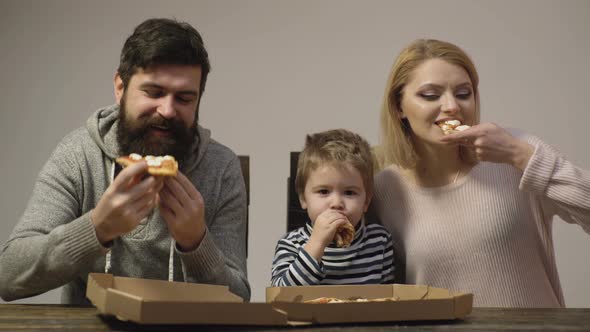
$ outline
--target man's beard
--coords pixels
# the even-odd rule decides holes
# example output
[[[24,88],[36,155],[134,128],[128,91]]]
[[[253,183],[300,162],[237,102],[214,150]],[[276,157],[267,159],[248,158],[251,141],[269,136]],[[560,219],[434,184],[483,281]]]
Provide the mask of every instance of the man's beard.
[[[145,156],[150,155],[158,156],[169,155],[173,156],[181,165],[195,140],[196,122],[189,128],[179,119],[165,119],[159,115],[142,117],[135,120],[128,118],[125,105],[125,94],[121,99],[119,118],[119,123],[117,131],[117,138],[120,148],[120,153],[124,155],[135,153]],[[166,128],[169,133],[169,136],[159,137],[151,134],[150,130],[154,129],[153,125],[162,128]]]

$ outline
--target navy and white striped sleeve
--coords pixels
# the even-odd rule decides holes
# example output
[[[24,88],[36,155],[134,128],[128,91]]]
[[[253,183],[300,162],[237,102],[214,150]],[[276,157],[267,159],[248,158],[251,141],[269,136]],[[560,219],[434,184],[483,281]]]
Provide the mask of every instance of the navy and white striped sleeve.
[[[325,270],[322,263],[318,261],[306,252],[301,245],[300,246],[289,240],[289,235],[279,241],[276,247],[273,261],[271,282],[272,286],[289,286],[312,285],[319,285],[325,276]]]

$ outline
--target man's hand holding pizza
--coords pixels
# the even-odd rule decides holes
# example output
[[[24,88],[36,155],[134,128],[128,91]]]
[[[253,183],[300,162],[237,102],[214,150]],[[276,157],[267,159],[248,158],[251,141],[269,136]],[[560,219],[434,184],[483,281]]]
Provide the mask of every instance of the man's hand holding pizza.
[[[205,217],[205,208],[203,198],[199,191],[195,188],[191,181],[179,171],[175,177],[166,177],[163,188],[159,191],[159,202],[160,214],[166,222],[171,235],[183,251],[191,251],[197,248],[201,242],[206,232]]]
[[[157,203],[157,195],[163,186],[163,181],[161,177],[148,176],[146,177],[148,166],[146,162],[139,162],[123,169],[107,189],[91,213],[91,220],[94,224],[98,240],[104,245],[116,238],[133,230],[142,220],[148,216]]]

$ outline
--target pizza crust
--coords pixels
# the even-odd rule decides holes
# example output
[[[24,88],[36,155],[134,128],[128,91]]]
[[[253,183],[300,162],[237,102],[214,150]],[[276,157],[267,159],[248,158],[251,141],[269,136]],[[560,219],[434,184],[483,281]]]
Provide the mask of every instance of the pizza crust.
[[[347,222],[347,223],[337,229],[334,238],[334,242],[336,242],[336,246],[339,247],[349,247],[351,244],[354,238],[355,232],[355,230],[351,223]]]

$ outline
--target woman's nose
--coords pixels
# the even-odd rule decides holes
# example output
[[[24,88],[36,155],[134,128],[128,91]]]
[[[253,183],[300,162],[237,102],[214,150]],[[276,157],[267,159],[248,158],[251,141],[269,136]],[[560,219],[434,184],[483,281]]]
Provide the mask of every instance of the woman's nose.
[[[454,95],[445,95],[442,100],[441,111],[446,112],[444,113],[449,113],[453,114],[459,111],[459,105]]]

